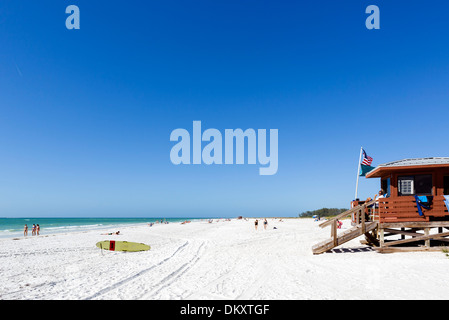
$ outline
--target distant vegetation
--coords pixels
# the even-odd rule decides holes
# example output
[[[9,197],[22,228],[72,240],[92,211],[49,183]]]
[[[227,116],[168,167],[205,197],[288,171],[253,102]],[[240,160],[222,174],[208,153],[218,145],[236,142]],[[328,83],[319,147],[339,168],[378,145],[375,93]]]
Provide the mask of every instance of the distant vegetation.
[[[335,216],[348,210],[350,209],[340,208],[342,209],[336,208],[321,208],[323,209],[318,209],[316,210],[303,212],[299,214],[299,217],[311,217],[315,215],[319,216],[320,217],[324,217]]]

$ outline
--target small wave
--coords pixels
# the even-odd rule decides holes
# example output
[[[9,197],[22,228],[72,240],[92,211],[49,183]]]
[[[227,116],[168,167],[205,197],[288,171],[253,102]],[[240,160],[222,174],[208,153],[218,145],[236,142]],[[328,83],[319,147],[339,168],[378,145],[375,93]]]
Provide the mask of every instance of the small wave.
[[[103,226],[103,224],[95,224],[91,225],[69,225],[63,226],[45,227],[46,230],[54,230],[71,229],[81,229],[79,228],[86,229],[95,229],[95,228]]]
[[[19,236],[23,236],[23,231],[15,230],[1,230],[0,233],[0,238],[10,238]]]

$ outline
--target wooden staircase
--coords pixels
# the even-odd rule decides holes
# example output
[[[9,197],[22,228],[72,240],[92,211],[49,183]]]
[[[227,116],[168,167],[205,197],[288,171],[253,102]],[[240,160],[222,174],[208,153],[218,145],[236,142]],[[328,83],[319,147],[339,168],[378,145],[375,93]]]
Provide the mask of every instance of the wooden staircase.
[[[377,222],[369,222],[365,224],[365,229],[364,231],[361,225],[354,226],[354,227],[341,233],[341,234],[336,237],[332,237],[332,238],[319,243],[313,246],[312,250],[314,254],[320,254],[330,250],[342,244],[376,229],[378,224]]]
[[[322,229],[327,226],[332,226],[331,231],[331,238],[327,240],[321,242],[317,244],[312,247],[313,254],[320,254],[330,250],[342,244],[360,236],[365,234],[368,240],[374,238],[368,233],[375,230],[378,226],[378,221],[373,221],[365,222],[365,209],[366,207],[375,203],[375,199],[362,205],[353,208],[319,225]],[[337,232],[337,224],[338,220],[344,218],[349,215],[356,212],[359,212],[361,218],[360,223],[355,226],[354,227],[343,232],[338,235]]]

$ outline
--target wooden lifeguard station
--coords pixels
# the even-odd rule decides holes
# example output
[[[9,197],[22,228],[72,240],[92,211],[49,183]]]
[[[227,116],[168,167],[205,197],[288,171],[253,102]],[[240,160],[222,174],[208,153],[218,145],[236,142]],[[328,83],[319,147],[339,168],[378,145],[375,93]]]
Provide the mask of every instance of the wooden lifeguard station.
[[[332,226],[331,238],[312,247],[314,254],[323,253],[343,243],[365,234],[366,242],[380,252],[415,251],[430,251],[441,250],[449,245],[449,214],[448,210],[449,202],[445,196],[449,199],[449,158],[434,157],[431,158],[407,159],[381,164],[367,174],[365,178],[380,178],[380,185],[384,193],[383,197],[368,202],[360,201],[351,202],[352,209],[320,225],[320,227]],[[338,235],[336,231],[336,221],[349,215],[352,219],[352,228]]]

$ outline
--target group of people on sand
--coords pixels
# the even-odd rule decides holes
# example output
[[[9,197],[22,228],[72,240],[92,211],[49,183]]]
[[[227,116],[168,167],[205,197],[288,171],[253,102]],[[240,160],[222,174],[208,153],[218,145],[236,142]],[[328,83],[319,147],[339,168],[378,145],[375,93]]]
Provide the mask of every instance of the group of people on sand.
[[[39,224],[33,224],[32,229],[32,236],[38,235],[37,236],[40,234],[40,228]],[[28,236],[28,228],[27,224],[25,224],[24,229],[24,236]]]
[[[268,223],[266,217],[263,222],[264,228],[264,230],[266,230]],[[258,226],[259,222],[257,218],[255,221],[255,230],[259,229],[258,228]]]
[[[150,227],[154,226],[156,224],[169,224],[169,222],[164,219],[164,220],[161,219],[159,223],[159,220],[156,220],[156,222],[151,222],[147,224]]]
[[[220,218],[216,220],[217,223],[223,220],[224,221],[228,221],[226,222],[233,221],[229,218],[223,219],[224,218]],[[209,223],[213,223],[213,219],[208,219],[207,222]],[[203,221],[202,218],[201,221]]]
[[[156,220],[156,222],[152,222],[148,223],[148,226],[151,227],[154,225],[159,223],[159,220]],[[169,222],[164,219],[163,221],[161,218],[160,223],[161,224],[169,224]]]

